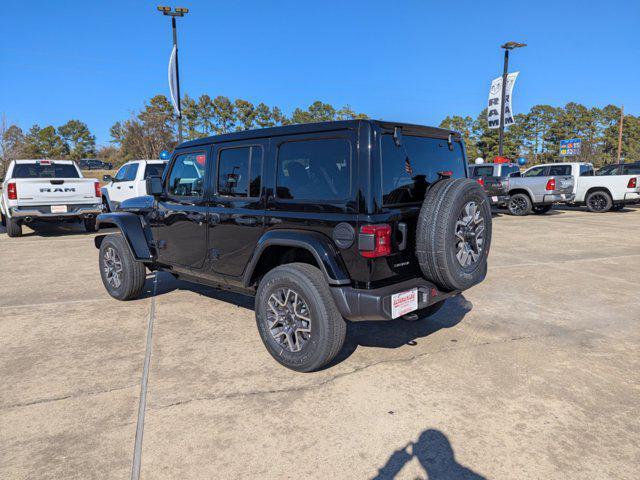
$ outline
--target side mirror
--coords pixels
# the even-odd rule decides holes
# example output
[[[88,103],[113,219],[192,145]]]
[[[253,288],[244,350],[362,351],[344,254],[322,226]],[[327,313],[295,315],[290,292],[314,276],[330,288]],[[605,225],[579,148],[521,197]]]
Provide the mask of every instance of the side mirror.
[[[105,174],[107,175],[103,175],[102,180],[103,178],[103,182],[108,183],[112,182],[113,181],[113,177],[112,179],[111,175]]]
[[[163,187],[162,178],[158,176],[151,176],[146,179],[146,187],[147,195],[151,195],[155,197],[163,194]]]

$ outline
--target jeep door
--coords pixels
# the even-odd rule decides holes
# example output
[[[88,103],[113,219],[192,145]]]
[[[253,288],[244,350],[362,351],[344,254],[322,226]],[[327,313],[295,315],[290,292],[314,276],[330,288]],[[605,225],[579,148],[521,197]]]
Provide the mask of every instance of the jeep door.
[[[263,192],[263,180],[264,160],[268,151],[269,141],[265,139],[223,143],[214,147],[213,152],[212,172],[209,183],[212,194],[209,206],[209,220],[208,251],[212,271],[225,276],[240,277],[250,259],[264,228],[265,202]]]
[[[157,248],[159,261],[169,265],[191,269],[199,269],[204,261],[206,243],[207,215],[205,184],[207,151],[209,147],[176,151],[165,179],[165,195],[158,200],[154,217],[151,221],[153,235]]]

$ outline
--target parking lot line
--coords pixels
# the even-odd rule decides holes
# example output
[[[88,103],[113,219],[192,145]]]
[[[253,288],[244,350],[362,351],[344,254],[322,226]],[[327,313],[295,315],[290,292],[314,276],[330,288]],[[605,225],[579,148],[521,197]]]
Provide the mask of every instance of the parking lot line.
[[[146,345],[144,364],[143,369],[140,388],[140,395],[134,447],[134,451],[131,476],[131,480],[139,480],[141,468],[141,460],[146,402],[149,368],[151,359],[153,327],[156,314],[157,274],[154,279],[153,295],[151,299],[148,323]]]

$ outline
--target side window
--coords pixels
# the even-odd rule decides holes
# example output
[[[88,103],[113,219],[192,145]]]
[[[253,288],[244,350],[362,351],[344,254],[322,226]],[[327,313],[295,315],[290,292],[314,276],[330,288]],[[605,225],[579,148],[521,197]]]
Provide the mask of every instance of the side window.
[[[220,195],[239,197],[260,197],[262,161],[262,146],[248,146],[246,147],[228,148],[220,151],[218,163],[217,193]]]
[[[579,175],[582,176],[594,176],[594,172],[593,168],[589,165],[580,165],[580,170]]]
[[[541,166],[539,167],[534,167],[526,171],[522,176],[524,177],[528,177],[543,176],[544,174],[545,167]]]
[[[133,163],[128,165],[128,167],[124,175],[124,177],[123,181],[134,181],[136,178],[137,173],[138,169],[138,165],[137,163]]]
[[[162,176],[164,169],[167,165],[164,163],[158,163],[154,164],[147,164],[145,168],[144,179],[148,178],[152,176]]]
[[[277,197],[281,199],[310,200],[323,200],[330,201],[346,199],[349,195],[351,176],[351,149],[349,141],[344,138],[324,139],[284,142],[278,149],[276,188]]]
[[[124,181],[129,165],[130,164],[125,164],[119,169],[114,178],[116,182]]]
[[[174,163],[168,179],[168,183],[167,187],[169,195],[191,197],[203,196],[203,182],[205,170],[206,159],[206,155],[202,153],[187,153],[178,156]]]
[[[549,167],[549,171],[548,175],[551,176],[566,176],[571,175],[571,166],[569,165],[554,165]]]
[[[624,174],[629,175],[635,175],[640,174],[640,165],[634,164],[623,167],[625,168],[624,169]]]

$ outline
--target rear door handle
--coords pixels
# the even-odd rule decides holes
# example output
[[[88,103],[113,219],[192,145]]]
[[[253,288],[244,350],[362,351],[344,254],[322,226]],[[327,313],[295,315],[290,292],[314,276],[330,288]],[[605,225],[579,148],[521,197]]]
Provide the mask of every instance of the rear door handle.
[[[135,188],[133,186],[129,186],[130,190],[131,189]]]

